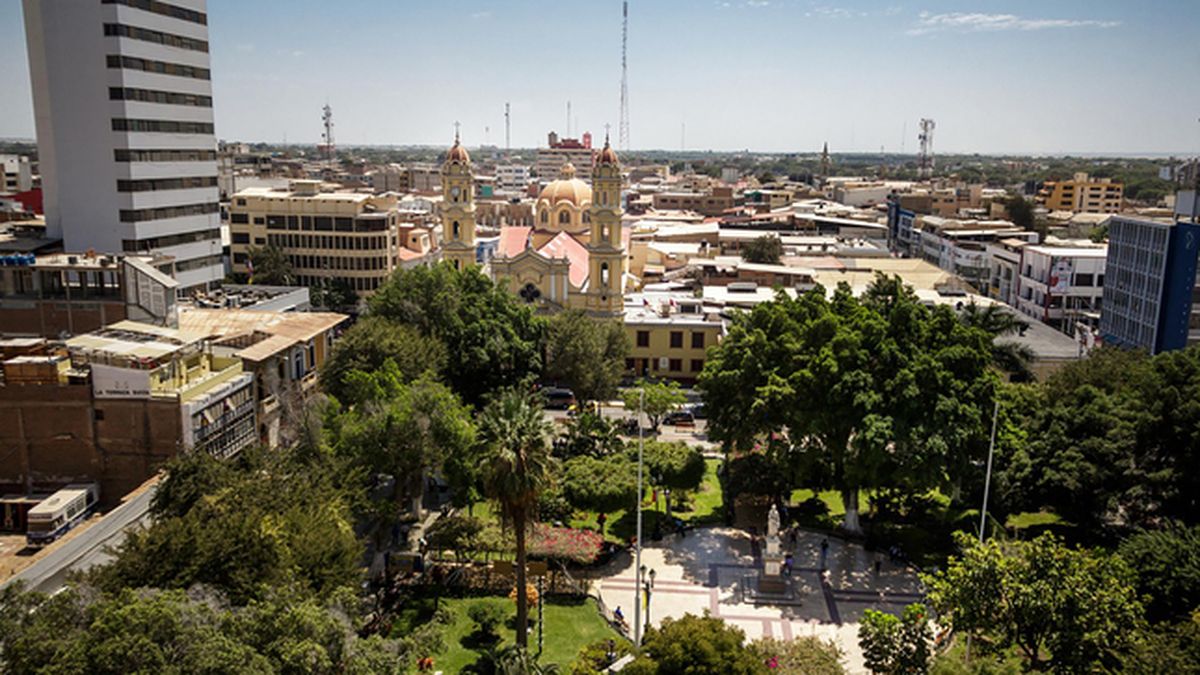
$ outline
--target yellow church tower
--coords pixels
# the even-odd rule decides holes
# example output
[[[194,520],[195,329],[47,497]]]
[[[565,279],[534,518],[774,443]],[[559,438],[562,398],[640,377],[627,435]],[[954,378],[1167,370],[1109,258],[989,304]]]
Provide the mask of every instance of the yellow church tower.
[[[592,173],[593,185],[592,202],[590,208],[589,269],[586,304],[587,311],[593,315],[615,317],[622,315],[624,307],[624,268],[626,256],[623,246],[621,192],[622,182],[621,169],[617,155],[612,148],[606,135],[605,145],[597,157]]]
[[[443,258],[453,263],[456,269],[464,269],[476,263],[474,184],[469,152],[461,145],[457,129],[454,144],[450,149],[442,166],[440,179],[443,193],[441,216],[443,231]]]

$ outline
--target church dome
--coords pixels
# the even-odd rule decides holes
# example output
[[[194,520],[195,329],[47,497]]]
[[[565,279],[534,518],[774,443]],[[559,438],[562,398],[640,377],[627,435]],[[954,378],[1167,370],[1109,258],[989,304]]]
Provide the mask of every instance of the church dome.
[[[606,142],[604,147],[599,154],[596,161],[598,165],[611,164],[615,165],[619,163],[617,155],[606,139]]]
[[[456,161],[466,163],[470,162],[469,154],[464,146],[461,145],[457,137],[454,144],[447,153],[446,160],[447,162]]]
[[[592,188],[586,182],[575,177],[575,167],[569,162],[562,166],[559,178],[547,184],[542,190],[538,198],[538,203],[546,202],[548,206],[552,207],[562,202],[567,202],[579,209],[591,205],[592,195]]]

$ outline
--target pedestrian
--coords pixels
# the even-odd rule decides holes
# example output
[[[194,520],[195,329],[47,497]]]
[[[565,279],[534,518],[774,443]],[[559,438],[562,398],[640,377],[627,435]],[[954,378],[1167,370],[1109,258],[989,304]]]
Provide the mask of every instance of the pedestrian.
[[[598,529],[601,534],[604,534],[605,525],[607,521],[607,515],[604,513],[599,513],[596,520],[598,525]]]
[[[820,569],[825,571],[829,544],[827,538],[823,538],[820,547]]]
[[[794,560],[793,554],[789,552],[786,554],[784,563],[785,575],[791,579]]]
[[[882,557],[879,552],[875,552],[874,557],[874,575],[877,580],[880,577],[882,564]]]

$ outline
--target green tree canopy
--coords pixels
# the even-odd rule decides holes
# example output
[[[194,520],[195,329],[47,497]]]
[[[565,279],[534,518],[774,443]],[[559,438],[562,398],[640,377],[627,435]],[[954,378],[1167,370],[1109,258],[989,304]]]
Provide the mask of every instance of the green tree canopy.
[[[1147,602],[1147,617],[1153,621],[1183,620],[1200,607],[1200,527],[1173,526],[1159,531],[1145,531],[1123,541],[1119,549],[1120,555],[1136,573],[1138,581],[1137,589]]]
[[[754,652],[744,644],[745,636],[743,630],[706,614],[702,617],[687,613],[681,618],[666,618],[659,628],[650,627],[644,638],[642,655],[624,671],[638,675],[747,675],[766,672],[766,668]]]
[[[692,447],[681,441],[670,442],[656,441],[645,442],[643,456],[645,468],[654,483],[660,486],[678,490],[695,490],[699,488],[705,475],[706,467],[703,454],[699,449]]]
[[[1047,532],[1031,542],[1001,543],[992,539],[983,545],[960,533],[961,556],[952,557],[943,571],[922,577],[929,588],[929,599],[943,622],[947,621],[957,630],[986,637],[981,643],[1003,648],[1016,645],[1034,670],[1049,667],[1059,672],[1086,672],[1117,666],[1142,624],[1143,609],[1134,586],[1134,573],[1119,556],[1070,548]]]
[[[568,420],[565,433],[555,441],[555,454],[564,459],[582,455],[601,457],[619,453],[625,448],[625,442],[621,439],[616,423],[585,407],[582,412]]]
[[[446,380],[465,401],[473,405],[481,403],[489,392],[493,392],[541,372],[541,346],[544,322],[533,314],[533,309],[472,267],[460,272],[447,263],[398,271],[372,296],[369,305],[370,313],[400,324],[412,326],[424,335],[440,340],[447,349]]]
[[[641,379],[634,386],[623,391],[622,398],[626,411],[636,415],[640,404],[644,413],[649,419],[653,429],[657,430],[663,417],[668,413],[677,409],[685,403],[687,399],[677,382],[671,380],[655,381]],[[644,389],[644,400],[641,399],[641,393]]]
[[[963,456],[984,451],[997,376],[990,371],[991,335],[962,323],[950,307],[927,308],[898,278],[879,275],[860,300],[842,283],[829,299],[820,287],[793,299],[780,293],[775,300],[734,316],[728,336],[710,354],[698,384],[706,402],[710,438],[745,451],[762,442],[789,459],[803,487],[839,489],[845,506],[845,529],[858,532],[858,492],[867,488],[934,486],[949,481],[946,468],[963,462]]]
[[[253,284],[257,284],[283,286],[290,285],[294,282],[293,270],[287,256],[282,249],[272,246],[265,246],[261,247],[252,247],[247,251],[252,269],[249,280]]]
[[[858,633],[866,667],[874,673],[889,675],[920,675],[929,672],[933,657],[933,633],[925,607],[919,604],[910,604],[905,608],[901,617],[872,609],[866,609]]]
[[[782,241],[776,234],[766,234],[746,243],[742,248],[741,252],[742,256],[747,262],[765,264],[779,264],[783,253]]]
[[[591,318],[583,310],[567,310],[553,315],[546,324],[544,377],[571,388],[579,401],[607,401],[614,397],[625,369],[625,361],[630,349],[630,342],[621,321]]]
[[[371,316],[359,320],[343,334],[335,344],[332,352],[321,368],[321,382],[325,392],[345,403],[355,403],[347,386],[347,376],[354,371],[371,372],[381,369],[390,359],[399,371],[402,381],[411,381],[427,373],[438,375],[444,371],[447,363],[446,347],[437,339],[424,335],[415,327],[396,323],[381,317]]]
[[[583,455],[568,460],[564,463],[561,485],[564,496],[576,509],[608,513],[636,506],[637,498],[636,466],[624,456],[614,456],[601,459]]]

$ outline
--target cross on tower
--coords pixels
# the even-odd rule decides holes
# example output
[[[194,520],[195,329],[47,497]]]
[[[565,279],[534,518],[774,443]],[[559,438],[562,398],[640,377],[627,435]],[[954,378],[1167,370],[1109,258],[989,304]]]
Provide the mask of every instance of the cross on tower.
[[[459,121],[454,122],[455,132],[455,139],[456,143],[459,142],[460,130],[461,125]]]
[[[608,123],[605,123],[604,128],[605,126],[605,133],[606,131],[605,140],[607,146],[609,143],[609,136],[610,126],[612,126]]]

